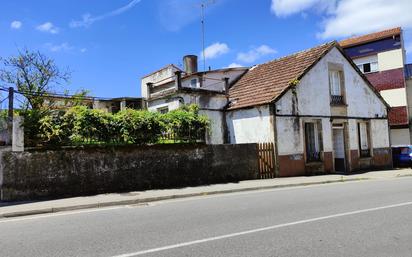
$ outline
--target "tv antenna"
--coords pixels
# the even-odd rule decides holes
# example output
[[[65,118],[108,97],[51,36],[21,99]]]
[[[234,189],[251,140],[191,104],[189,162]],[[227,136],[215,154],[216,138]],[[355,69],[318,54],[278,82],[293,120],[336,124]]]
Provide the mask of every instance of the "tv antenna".
[[[213,0],[208,0],[210,1],[203,1],[200,3],[201,13],[201,20],[202,38],[202,46],[203,70],[206,71],[205,50],[205,8],[215,3],[217,1]]]

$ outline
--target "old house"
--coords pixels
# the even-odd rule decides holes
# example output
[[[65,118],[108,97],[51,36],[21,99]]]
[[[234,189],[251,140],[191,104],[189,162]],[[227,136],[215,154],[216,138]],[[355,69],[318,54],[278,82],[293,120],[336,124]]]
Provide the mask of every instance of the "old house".
[[[142,82],[141,86],[142,94],[146,99],[147,108],[151,111],[166,112],[176,109],[186,104],[198,104],[201,113],[208,116],[211,122],[211,127],[206,139],[209,144],[220,144],[224,143],[225,133],[225,114],[224,110],[228,103],[228,87],[246,72],[247,68],[229,68],[199,72],[197,69],[197,57],[193,55],[184,56],[184,71],[173,65],[169,65],[142,78]]]
[[[253,67],[229,89],[229,103],[226,113],[229,143],[274,142],[276,171],[276,176],[292,176],[323,172],[348,172],[363,168],[382,168],[391,166],[391,157],[387,110],[388,106],[376,90],[336,42],[331,42],[266,63]]]
[[[401,27],[394,28],[343,40],[339,43],[343,48],[345,52],[354,62],[391,107],[389,114],[390,135],[392,145],[403,145],[411,143],[410,122],[410,115],[408,106],[412,104],[408,99],[407,86],[405,79],[406,69],[405,71],[406,54],[403,36]]]
[[[175,109],[184,104],[198,103],[202,112],[210,118],[212,124],[207,142],[213,144],[269,143],[273,145],[275,176],[292,176],[318,173],[349,172],[364,168],[385,168],[391,166],[391,156],[388,117],[388,105],[359,69],[347,55],[337,42],[332,42],[249,68],[238,68],[214,70],[201,72],[197,71],[197,59],[193,56],[186,56],[184,72],[172,64],[162,69],[150,74],[142,79],[142,94],[146,97],[147,108],[152,111],[165,112]]]

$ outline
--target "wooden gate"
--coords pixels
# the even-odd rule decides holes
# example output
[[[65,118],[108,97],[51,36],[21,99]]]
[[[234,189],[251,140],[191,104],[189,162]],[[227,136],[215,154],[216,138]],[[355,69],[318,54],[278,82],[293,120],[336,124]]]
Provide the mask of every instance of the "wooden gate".
[[[275,176],[275,161],[274,148],[274,144],[272,143],[258,143],[258,149],[259,171],[259,177],[262,179],[274,178]]]

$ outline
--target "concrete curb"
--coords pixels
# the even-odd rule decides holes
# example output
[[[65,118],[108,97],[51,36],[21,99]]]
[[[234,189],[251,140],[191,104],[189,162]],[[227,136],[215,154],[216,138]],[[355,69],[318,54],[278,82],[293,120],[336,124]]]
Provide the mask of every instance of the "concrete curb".
[[[226,190],[221,190],[206,192],[202,192],[192,193],[177,195],[168,195],[156,197],[115,201],[105,202],[99,202],[91,204],[76,205],[60,207],[50,208],[36,209],[24,211],[11,212],[7,213],[0,213],[0,218],[8,218],[25,216],[41,214],[54,213],[66,211],[70,211],[86,209],[98,208],[127,205],[138,204],[167,200],[200,196],[211,195],[224,194],[229,193],[262,190],[281,188],[294,187],[316,185],[323,184],[348,182],[353,181],[357,181],[370,180],[370,178],[353,178],[351,179],[341,179],[329,180],[313,182],[308,182],[291,184],[277,185],[254,187],[242,188]]]

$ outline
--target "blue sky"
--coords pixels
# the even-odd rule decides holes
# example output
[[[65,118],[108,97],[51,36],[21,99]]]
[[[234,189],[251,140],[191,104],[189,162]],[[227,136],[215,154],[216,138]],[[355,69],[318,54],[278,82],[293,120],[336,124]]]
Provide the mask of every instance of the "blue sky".
[[[181,65],[183,54],[201,54],[200,0],[42,0],[0,0],[0,56],[5,57],[17,54],[17,49],[27,48],[40,51],[56,60],[57,64],[62,67],[69,67],[73,72],[70,84],[55,90],[61,92],[64,88],[73,91],[82,88],[91,90],[91,95],[107,97],[130,96],[140,96],[140,77],[170,63]],[[206,9],[206,62],[212,69],[238,65],[247,66],[260,63],[329,41],[396,26],[403,26],[405,34],[405,44],[408,51],[408,61],[412,62],[412,1],[408,0],[253,0],[216,0]]]

